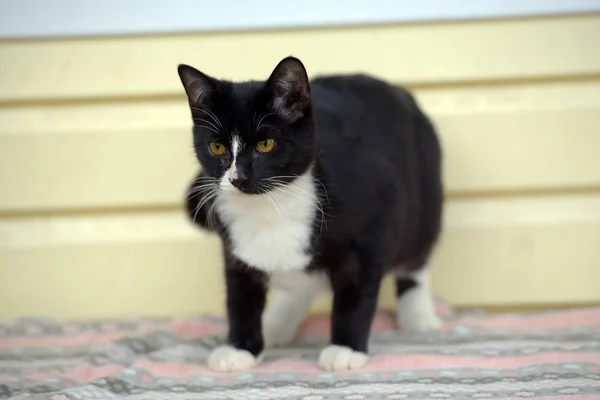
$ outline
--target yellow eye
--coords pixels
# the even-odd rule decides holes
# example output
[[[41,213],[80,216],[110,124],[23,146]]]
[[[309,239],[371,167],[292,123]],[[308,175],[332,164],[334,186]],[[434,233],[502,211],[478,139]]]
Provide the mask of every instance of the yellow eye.
[[[258,150],[262,153],[266,153],[270,152],[273,148],[275,143],[274,139],[268,139],[258,142],[257,146]]]
[[[209,148],[212,154],[215,155],[222,155],[225,153],[226,149],[225,145],[222,144],[217,142],[212,142],[209,144]]]

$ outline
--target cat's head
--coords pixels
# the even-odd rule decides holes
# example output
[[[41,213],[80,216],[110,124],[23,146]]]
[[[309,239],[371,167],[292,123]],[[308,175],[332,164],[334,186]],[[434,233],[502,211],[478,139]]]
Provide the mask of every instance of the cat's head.
[[[310,86],[306,71],[301,61],[293,57],[287,57],[278,64],[266,81],[236,83],[215,79],[187,65],[179,65],[178,72],[188,97],[194,125],[193,134],[195,152],[205,174],[217,181],[221,190],[249,194],[260,194],[270,190],[276,182],[288,182],[307,171],[313,161],[314,133]]]

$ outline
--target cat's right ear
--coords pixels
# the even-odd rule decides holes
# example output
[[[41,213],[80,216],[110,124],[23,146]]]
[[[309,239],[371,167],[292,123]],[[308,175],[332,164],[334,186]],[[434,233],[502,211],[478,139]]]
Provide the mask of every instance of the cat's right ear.
[[[189,100],[190,105],[200,108],[206,108],[210,107],[212,98],[216,91],[215,82],[208,76],[189,65],[181,64],[178,67],[178,73]]]

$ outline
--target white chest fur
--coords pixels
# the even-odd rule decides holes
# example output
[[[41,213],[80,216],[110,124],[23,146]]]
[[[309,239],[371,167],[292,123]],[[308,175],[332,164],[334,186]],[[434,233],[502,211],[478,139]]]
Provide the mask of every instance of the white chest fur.
[[[270,192],[266,195],[245,195],[235,190],[224,190],[223,198],[218,207],[219,215],[228,228],[233,254],[241,260],[254,267],[270,273],[279,271],[302,270],[311,262],[312,256],[308,253],[314,218],[317,211],[315,187],[311,174],[307,174],[298,178],[288,185]]]

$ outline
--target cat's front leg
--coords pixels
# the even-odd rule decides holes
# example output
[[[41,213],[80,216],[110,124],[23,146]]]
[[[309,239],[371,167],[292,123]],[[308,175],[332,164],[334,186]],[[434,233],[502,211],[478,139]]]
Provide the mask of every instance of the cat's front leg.
[[[331,322],[331,344],[320,352],[319,365],[326,370],[335,371],[351,370],[361,368],[368,360],[368,343],[372,321],[376,310],[379,290],[383,273],[382,267],[372,265],[366,265],[348,265],[330,272],[331,283],[334,294]],[[353,260],[355,264],[359,260]]]
[[[208,361],[208,367],[214,371],[231,372],[249,369],[257,363],[264,346],[262,333],[261,318],[265,304],[266,297],[267,279],[264,274],[251,268],[240,261],[235,259],[231,255],[226,255],[226,270],[225,274],[227,289],[227,310],[229,329],[226,345],[218,347],[211,352]]]

